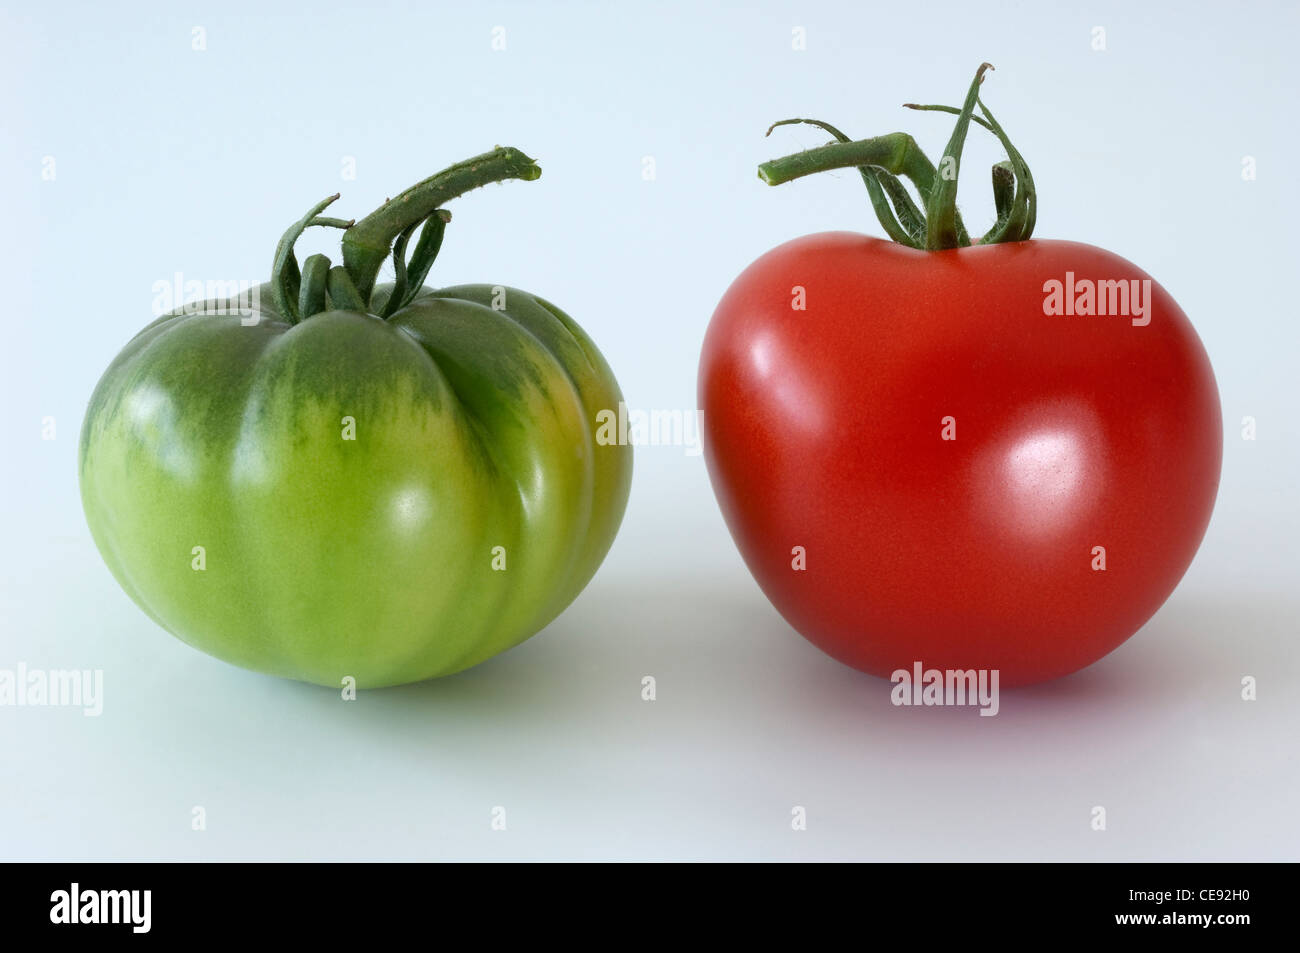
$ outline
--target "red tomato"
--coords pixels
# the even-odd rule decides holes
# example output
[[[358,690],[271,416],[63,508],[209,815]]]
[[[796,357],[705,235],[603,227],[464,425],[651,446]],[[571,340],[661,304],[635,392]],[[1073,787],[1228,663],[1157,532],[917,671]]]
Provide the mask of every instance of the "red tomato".
[[[727,524],[749,568],[776,609],[807,639],[846,664],[885,678],[899,668],[998,669],[1002,687],[1061,677],[1097,660],[1129,638],[1164,602],[1189,566],[1209,521],[1219,482],[1223,433],[1217,389],[1205,351],[1187,318],[1169,294],[1133,264],[1098,247],[1043,239],[926,252],[849,232],[815,234],[784,244],[758,259],[729,287],[705,336],[699,379],[707,465]],[[1045,314],[1052,280],[1081,305],[1090,282],[1116,311],[1118,287],[1098,282],[1137,281],[1136,315]]]

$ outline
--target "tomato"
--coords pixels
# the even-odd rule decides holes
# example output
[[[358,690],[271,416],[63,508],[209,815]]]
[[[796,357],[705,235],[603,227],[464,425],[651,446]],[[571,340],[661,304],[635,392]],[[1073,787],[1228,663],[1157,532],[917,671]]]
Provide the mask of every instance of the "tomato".
[[[1096,247],[1065,241],[1018,240],[933,249],[835,231],[790,241],[760,257],[727,289],[708,328],[699,370],[706,462],[724,518],[750,571],[774,606],[794,628],[834,658],[879,677],[914,668],[998,670],[1003,687],[1066,675],[1101,658],[1136,632],[1170,595],[1195,554],[1212,513],[1221,467],[1222,427],[1216,383],[1206,353],[1183,311],[1161,286],[1128,261]],[[1113,312],[1121,289],[1137,293],[1125,313],[1097,314],[1098,292]]]
[[[194,647],[245,668],[330,686],[351,675],[360,688],[390,685],[458,672],[516,644],[541,629],[573,600],[596,571],[619,528],[631,481],[631,447],[596,443],[595,416],[621,399],[615,378],[595,345],[572,319],[540,297],[502,286],[466,285],[434,291],[410,280],[375,286],[374,274],[394,231],[396,268],[415,224],[428,221],[412,261],[422,273],[433,259],[447,216],[435,207],[477,179],[535,178],[536,165],[513,150],[499,150],[428,180],[384,206],[382,227],[319,218],[320,205],[281,244],[274,281],[260,288],[252,319],[216,301],[165,316],[137,335],[109,367],[92,396],[82,432],[79,475],[86,517],[104,559],[123,588],[160,626]],[[343,269],[310,259],[300,271],[291,256],[292,240],[308,224],[345,228]]]

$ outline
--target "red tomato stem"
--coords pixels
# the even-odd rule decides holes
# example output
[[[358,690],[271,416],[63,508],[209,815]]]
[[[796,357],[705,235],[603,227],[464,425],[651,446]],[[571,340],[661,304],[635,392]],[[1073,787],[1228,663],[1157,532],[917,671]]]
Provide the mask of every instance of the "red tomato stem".
[[[799,122],[814,125],[832,134],[837,142],[763,163],[757,168],[760,179],[772,186],[818,172],[851,167],[858,167],[878,218],[890,239],[910,247],[931,250],[1028,240],[1036,221],[1036,194],[1030,169],[980,98],[979,91],[985,72],[994,68],[985,62],[977,71],[961,108],[939,105],[903,104],[910,109],[953,113],[959,118],[937,169],[912,136],[901,132],[854,141],[828,123],[810,119],[786,119],[768,128]],[[993,226],[980,239],[972,240],[962,222],[956,203],[960,163],[968,126],[973,121],[998,136],[1009,158],[993,167],[992,177],[997,218]],[[924,212],[917,208],[898,176],[907,177],[921,198]],[[973,113],[977,105],[983,116]]]

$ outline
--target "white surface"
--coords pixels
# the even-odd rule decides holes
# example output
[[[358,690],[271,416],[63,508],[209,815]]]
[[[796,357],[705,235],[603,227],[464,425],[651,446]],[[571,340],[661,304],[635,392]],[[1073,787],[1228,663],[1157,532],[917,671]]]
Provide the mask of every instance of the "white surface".
[[[0,162],[5,188],[5,310],[0,667],[103,668],[105,712],[0,707],[0,859],[471,858],[1297,859],[1297,597],[1296,217],[1294,7],[1096,4],[1050,12],[1018,3],[995,15],[959,2],[912,14],[851,4],[627,6],[540,4],[290,8],[141,4],[133,15],[82,3],[60,13],[0,11],[0,60],[10,136]],[[879,232],[853,173],[767,189],[753,175],[759,161],[823,141],[814,130],[761,133],[773,119],[812,114],[860,136],[907,128],[936,153],[951,123],[898,110],[901,101],[958,101],[981,59],[996,65],[983,94],[1033,167],[1042,200],[1038,235],[1099,243],[1139,263],[1176,296],[1201,333],[1218,374],[1227,431],[1220,503],[1198,560],[1165,608],[1130,642],[1083,674],[1004,696],[995,719],[964,709],[894,709],[885,683],[838,665],[789,630],[750,580],[716,510],[701,459],[668,446],[639,449],[631,507],[610,559],[573,608],[531,642],[460,677],[341,700],[334,692],[249,674],[198,654],[161,632],[118,590],[88,539],[76,492],[76,433],[90,388],[119,347],[150,318],[153,281],[187,276],[264,279],[278,234],[316,199],[341,188],[340,214],[359,214],[414,180],[499,142],[537,155],[545,175],[462,198],[431,282],[498,281],[534,290],[566,308],[600,344],[634,407],[692,408],[699,343],[718,296],[748,261],[785,238],[834,227]],[[985,174],[970,174],[961,193],[971,222],[992,215]],[[999,158],[973,131],[968,170]],[[1244,675],[1259,678],[1259,701],[1239,700]],[[1089,830],[1092,806],[1107,807],[1108,830]],[[1241,181],[1242,156],[1257,157],[1258,181]],[[357,181],[340,181],[343,156],[357,157]],[[807,28],[808,51],[791,51],[792,27]],[[1244,415],[1258,420],[1258,440],[1239,439]],[[1089,49],[1095,25],[1107,28],[1107,52]],[[808,830],[790,830],[794,805],[808,810]],[[640,700],[644,675],[657,678],[657,701]],[[190,830],[193,806],[206,808],[207,831]],[[57,439],[40,440],[42,417],[56,417]],[[207,29],[207,51],[191,50],[193,27]],[[39,177],[45,155],[56,157],[57,179]],[[506,27],[507,50],[490,49],[496,25]],[[507,830],[490,829],[495,806],[506,808]],[[643,156],[655,156],[657,178],[642,180]]]

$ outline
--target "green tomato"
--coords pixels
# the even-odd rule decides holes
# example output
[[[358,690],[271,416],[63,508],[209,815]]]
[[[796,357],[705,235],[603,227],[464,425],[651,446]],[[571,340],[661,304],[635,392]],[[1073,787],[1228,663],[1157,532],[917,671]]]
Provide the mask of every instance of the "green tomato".
[[[581,328],[558,308],[526,292],[485,284],[406,292],[313,267],[299,274],[295,263],[259,289],[257,322],[218,302],[166,316],[139,333],[108,368],[90,400],[80,444],[81,493],[88,522],[101,554],[123,589],[162,627],[195,648],[249,669],[335,687],[350,675],[360,688],[393,685],[458,672],[523,641],[556,617],[590,581],[617,533],[631,484],[631,448],[597,441],[597,413],[617,407],[622,397],[609,366]],[[365,311],[328,306],[310,315],[288,302],[322,297],[309,281],[324,281],[327,302],[369,296]]]

